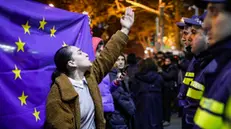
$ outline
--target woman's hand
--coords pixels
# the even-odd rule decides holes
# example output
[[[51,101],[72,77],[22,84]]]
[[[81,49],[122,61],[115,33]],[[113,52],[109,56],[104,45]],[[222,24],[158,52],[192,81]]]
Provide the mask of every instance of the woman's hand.
[[[128,35],[129,32],[131,27],[132,27],[132,26],[134,22],[134,13],[132,9],[133,8],[127,7],[129,8],[126,8],[125,14],[120,20],[120,24],[121,22],[122,27],[121,31],[127,35]]]

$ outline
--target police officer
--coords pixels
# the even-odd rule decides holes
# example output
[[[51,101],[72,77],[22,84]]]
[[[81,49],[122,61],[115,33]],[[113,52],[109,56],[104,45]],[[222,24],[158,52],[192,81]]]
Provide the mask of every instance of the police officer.
[[[206,65],[201,65],[208,61],[207,61],[209,54],[206,50],[208,46],[206,35],[202,28],[202,23],[205,15],[204,13],[201,17],[195,16],[191,18],[187,19],[185,19],[185,23],[191,26],[191,33],[189,37],[189,39],[191,42],[191,50],[194,55],[194,57],[190,64],[189,69],[188,67],[188,72],[186,72],[184,80],[183,79],[184,86],[186,90],[182,92],[183,91],[179,92],[185,95],[184,104],[182,126],[183,129],[189,129],[193,128],[194,124],[193,123],[193,118],[197,108],[199,104],[200,98],[202,97],[203,91],[204,90],[199,87],[201,84],[195,80],[199,79],[199,81],[202,75],[203,77],[203,70]]]
[[[213,58],[210,62],[206,67],[210,68],[204,73],[205,75],[203,79],[204,81],[205,89],[202,97],[200,103],[200,105],[196,113],[194,118],[195,126],[194,128],[212,129],[220,129],[224,124],[224,120],[225,108],[230,94],[231,80],[230,78],[231,74],[231,53],[230,55],[231,47],[231,7],[230,9],[231,4],[231,0],[203,0],[208,2],[207,9],[208,12],[204,21],[204,26],[203,24],[204,29],[208,32],[208,38],[210,45],[208,51],[212,54]]]
[[[180,22],[176,23],[177,25],[180,29],[184,29],[182,31],[182,35],[181,40],[184,45],[185,52],[184,50],[185,55],[185,59],[181,62],[179,63],[179,67],[182,72],[183,76],[184,76],[193,57],[191,53],[191,43],[189,39],[188,41],[189,37],[189,36],[191,32],[191,27],[190,25],[186,25],[184,22]],[[181,100],[185,97],[184,96],[181,92],[184,92],[186,90],[184,86],[181,86],[180,89],[180,94],[178,96],[179,99]],[[179,105],[180,107],[184,105],[180,100],[179,102]],[[182,18],[184,19],[182,20],[186,19],[188,18]]]
[[[183,60],[179,60],[178,69],[179,67],[178,72],[178,77],[177,82],[178,88],[179,88],[177,92],[179,92],[180,88],[180,87],[182,84],[184,75],[185,75],[188,65],[187,63],[190,62],[186,59],[181,59]],[[182,22],[177,22],[176,24],[177,26],[180,30],[180,35],[183,39],[184,34],[183,32],[185,24],[184,21],[180,21]],[[182,117],[183,113],[183,107],[181,106],[176,105],[178,106],[178,117]],[[181,45],[185,46],[183,42],[184,40],[181,39]],[[182,20],[184,19],[183,17]]]
[[[185,47],[185,57],[186,59],[182,61],[179,65],[181,70],[182,70],[183,75],[187,75],[191,76],[189,78],[191,79],[184,79],[182,85],[181,83],[179,94],[178,93],[179,105],[180,107],[185,105],[185,103],[184,99],[186,95],[187,87],[184,83],[187,83],[184,81],[190,80],[195,76],[190,73],[191,72],[185,72],[190,70],[187,69],[191,66],[191,63],[193,59],[193,53],[191,51],[191,41],[193,41],[189,39],[189,37],[192,31],[191,32],[192,27],[191,24],[187,24],[183,23],[184,27],[182,36],[181,41],[184,43]],[[192,16],[192,18],[196,17],[197,16]],[[184,18],[184,20],[187,19],[189,18]],[[179,23],[177,24],[179,28]]]
[[[189,65],[191,60],[192,60],[193,56],[193,54],[191,52],[191,43],[188,39],[191,32],[191,27],[190,25],[186,25],[184,22],[184,21],[182,22],[178,22],[176,23],[179,28],[180,28],[182,32],[181,40],[182,44],[183,42],[184,48],[185,59],[181,62],[180,63],[179,65],[181,70],[182,70],[183,75],[185,75],[185,73]],[[188,18],[182,18],[183,20]]]
[[[181,38],[181,42],[183,43],[185,51],[184,50],[185,55],[185,59],[183,61],[179,63],[180,73],[178,73],[178,79],[181,77],[184,77],[186,73],[188,74],[187,70],[190,65],[190,63],[192,59],[191,49],[191,45],[190,40],[188,40],[191,33],[191,27],[188,23],[187,26],[184,21],[184,20],[188,18],[182,18],[183,21],[175,23],[180,28],[182,33]],[[185,116],[183,114],[183,106],[187,105],[186,104],[185,97],[185,93],[187,90],[187,85],[186,87],[183,83],[183,80],[178,80],[178,86],[179,84],[180,88],[179,93],[177,97],[179,100],[179,107],[181,111],[182,119],[182,128],[185,127],[186,123],[185,122]]]

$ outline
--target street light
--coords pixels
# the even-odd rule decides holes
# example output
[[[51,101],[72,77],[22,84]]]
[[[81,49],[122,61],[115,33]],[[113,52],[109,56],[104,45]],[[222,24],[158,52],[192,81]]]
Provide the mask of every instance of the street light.
[[[171,49],[174,50],[177,48],[174,46],[172,46]]]
[[[50,3],[49,5],[50,7],[54,7],[54,4]]]
[[[148,50],[145,50],[144,53],[147,54],[148,54]]]

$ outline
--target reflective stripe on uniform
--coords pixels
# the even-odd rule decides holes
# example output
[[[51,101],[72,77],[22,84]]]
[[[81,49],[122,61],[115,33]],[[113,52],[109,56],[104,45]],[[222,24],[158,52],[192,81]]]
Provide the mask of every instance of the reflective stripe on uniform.
[[[183,81],[183,84],[188,85],[192,82],[190,81],[193,81],[193,78],[189,78],[185,77]]]
[[[226,120],[225,118],[224,124],[222,128],[223,129],[231,129],[231,97],[230,97],[226,105],[227,105],[225,110],[225,114]]]
[[[224,124],[221,129],[231,129],[231,127],[230,123],[224,123]]]
[[[204,85],[203,85],[196,81],[192,81],[190,84],[190,86],[194,87],[194,88],[199,90],[204,91],[205,88]]]
[[[224,104],[221,102],[211,99],[210,99],[203,97],[200,102],[200,106],[205,109],[206,109],[214,113],[222,115],[224,111]]]
[[[227,103],[225,115],[227,118],[231,120],[231,97],[229,97],[229,99]],[[230,122],[230,124],[231,124],[231,123]]]
[[[194,77],[196,75],[192,72],[186,72],[185,76],[188,77]]]
[[[210,113],[199,108],[198,109],[195,115],[194,120],[195,124],[201,128],[206,129],[220,129],[222,125],[223,121],[221,116],[217,116]]]
[[[203,94],[203,91],[199,91],[189,87],[187,92],[186,96],[194,99],[200,100]]]

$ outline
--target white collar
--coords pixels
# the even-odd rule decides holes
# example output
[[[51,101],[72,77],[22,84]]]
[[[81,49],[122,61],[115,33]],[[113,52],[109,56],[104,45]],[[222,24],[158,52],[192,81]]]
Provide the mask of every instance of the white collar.
[[[86,78],[84,76],[83,80],[75,80],[69,77],[68,78],[73,86],[78,87],[83,89],[85,85],[84,82],[87,84]]]

